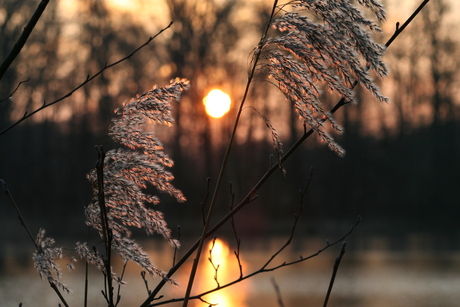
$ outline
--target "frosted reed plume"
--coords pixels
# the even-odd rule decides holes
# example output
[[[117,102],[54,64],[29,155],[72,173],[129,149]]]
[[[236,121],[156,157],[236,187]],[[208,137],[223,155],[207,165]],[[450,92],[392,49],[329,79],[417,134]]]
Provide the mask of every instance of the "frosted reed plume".
[[[166,168],[173,166],[173,162],[163,151],[162,144],[151,131],[146,131],[145,125],[148,121],[158,124],[172,125],[173,119],[171,113],[171,102],[179,101],[183,91],[189,89],[189,81],[182,79],[174,79],[166,87],[155,87],[151,90],[132,99],[116,112],[117,117],[113,119],[109,134],[113,140],[128,148],[108,150],[104,163],[104,181],[105,203],[110,231],[112,232],[112,247],[121,257],[123,261],[134,261],[150,274],[164,276],[163,272],[156,268],[142,248],[131,238],[131,232],[128,227],[142,228],[149,236],[156,233],[161,235],[174,246],[179,247],[179,242],[171,237],[171,232],[167,226],[162,213],[147,206],[149,204],[155,205],[159,203],[159,197],[144,192],[147,187],[152,186],[161,192],[165,192],[182,202],[186,200],[182,193],[170,183],[174,177]],[[100,235],[104,237],[98,198],[98,179],[95,169],[88,176],[93,186],[94,201],[86,208],[86,223],[99,231]],[[105,273],[104,261],[95,249],[91,249],[86,243],[77,243],[77,252],[89,262],[94,264]]]
[[[285,13],[274,19],[272,25],[278,34],[267,38],[258,48],[266,62],[263,67],[267,69],[268,75],[276,81],[278,87],[289,101],[294,104],[297,111],[305,123],[312,127],[329,146],[329,147],[341,155],[345,152],[322,127],[324,120],[329,120],[337,131],[341,132],[342,128],[337,124],[331,114],[324,110],[320,102],[321,91],[320,87],[325,84],[329,90],[338,94],[345,98],[347,102],[357,103],[353,91],[353,83],[357,81],[373,94],[381,101],[388,101],[381,94],[369,75],[369,70],[373,70],[380,76],[386,75],[387,69],[381,58],[385,48],[372,40],[371,32],[381,32],[378,25],[372,21],[365,18],[363,13],[346,1],[310,0],[290,1],[288,6],[284,6],[279,10]],[[382,7],[376,0],[359,0],[359,4],[371,10],[379,21],[384,21],[385,13]]]
[[[67,293],[70,294],[71,290],[64,284],[60,282],[62,274],[58,265],[54,260],[62,258],[62,249],[59,247],[52,247],[55,243],[54,239],[49,237],[45,237],[45,229],[40,229],[35,240],[37,249],[33,254],[34,265],[43,281],[47,281],[51,284],[53,284]]]

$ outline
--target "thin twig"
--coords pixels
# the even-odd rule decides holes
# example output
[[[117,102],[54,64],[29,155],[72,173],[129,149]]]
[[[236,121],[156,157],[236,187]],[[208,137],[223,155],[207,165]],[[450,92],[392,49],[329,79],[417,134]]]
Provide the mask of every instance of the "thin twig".
[[[26,43],[36,24],[37,23],[49,2],[49,0],[42,0],[37,7],[31,18],[28,23],[25,27],[21,35],[6,58],[0,66],[0,80],[2,79],[7,70],[19,54],[25,44]]]
[[[85,262],[85,274],[84,293],[84,307],[87,307],[88,305],[88,292],[89,278],[88,280],[89,272],[89,263],[87,259]],[[87,237],[86,242],[90,241],[89,240],[89,235],[90,231],[89,230],[89,226],[87,226]]]
[[[174,246],[174,250],[172,266],[174,266],[176,262],[176,258],[178,249],[177,245]],[[178,233],[177,239],[179,242],[181,235],[181,227],[179,224],[177,227]]]
[[[50,281],[49,282],[49,283],[51,287],[55,292],[63,304],[67,307],[69,307],[68,303],[66,301],[61,293],[57,287],[56,284]]]
[[[277,283],[274,277],[272,277],[271,280],[273,287],[274,287],[277,299],[277,300],[279,307],[284,307],[284,304],[282,299],[281,292]]]
[[[85,261],[85,275],[84,292],[84,307],[87,307],[88,305],[88,281],[89,265],[88,261]]]
[[[205,224],[205,207],[209,197],[210,187],[211,178],[209,176],[206,180],[206,193],[204,201],[200,204],[201,213],[202,217],[203,225]]]
[[[334,265],[332,276],[329,284],[328,289],[323,307],[327,307],[327,305],[332,289],[335,279],[341,260],[343,257],[345,253],[346,242],[344,242],[342,243],[342,247],[340,253],[340,254],[336,259]]]
[[[116,61],[111,64],[105,64],[103,68],[93,75],[92,76],[88,75],[84,81],[69,92],[65,95],[49,103],[48,104],[45,100],[42,106],[29,113],[26,111],[22,117],[11,125],[0,132],[0,136],[4,134],[10,130],[23,121],[46,108],[47,108],[73,95],[73,93],[83,87],[94,79],[100,75],[106,70],[115,66],[125,61],[130,58],[139,51],[146,46],[159,35],[166,30],[173,24],[172,20],[166,27],[162,29],[155,35],[149,38],[145,43],[138,47],[128,55]]]
[[[14,90],[5,98],[0,100],[0,104],[1,103],[6,100],[9,99],[13,98],[12,97],[22,84],[27,82],[30,81],[30,78],[25,79],[27,80],[20,81]]]
[[[398,21],[394,34],[390,37],[390,39],[384,45],[388,48],[392,43],[399,35],[400,33],[404,31],[404,30],[420,12],[424,7],[430,0],[424,0],[404,23],[404,24],[400,26]]]
[[[145,287],[148,295],[150,295],[151,291],[149,287],[148,282],[146,278],[146,271],[141,271],[141,276],[144,282]]]
[[[110,307],[114,307],[113,294],[112,276],[111,261],[112,237],[112,231],[109,224],[108,215],[107,209],[105,203],[104,176],[104,168],[105,152],[102,146],[96,146],[95,148],[98,154],[98,159],[96,165],[97,174],[98,190],[98,202],[100,209],[101,229],[102,227],[103,238],[105,245],[105,249],[106,257],[104,261],[105,265],[106,274],[105,274],[107,286],[105,295],[108,303]]]
[[[208,307],[218,306],[218,303],[211,303],[200,297],[199,300],[207,305],[208,305]]]
[[[243,268],[240,255],[241,240],[238,235],[234,219],[234,215],[230,220],[230,222],[233,232],[237,245],[236,250],[234,250],[235,257],[236,257],[239,269],[240,274],[240,278],[243,277]],[[232,210],[234,206],[235,197],[235,193],[233,191],[232,184],[230,184],[230,196],[231,194],[230,210]]]
[[[218,280],[218,271],[220,267],[220,264],[215,265],[212,258],[212,253],[214,249],[215,245],[215,244],[217,237],[215,237],[212,242],[212,243],[211,247],[209,251],[209,255],[208,259],[213,268],[215,273],[214,276],[214,280],[216,281],[217,287],[218,289],[220,286],[220,284]]]
[[[121,284],[122,286],[124,276],[126,269],[127,263],[129,262],[125,261],[124,264],[121,275],[118,279],[118,285],[117,296],[117,300],[115,304],[115,307],[118,305],[121,299],[121,293],[120,295],[121,288]]]
[[[19,220],[21,224],[26,231],[29,237],[33,243],[36,249],[39,250],[40,248],[30,230],[26,223],[24,218],[17,204],[12,196],[12,195],[5,181],[0,179],[0,183],[2,184],[4,192],[13,206],[17,214]]]

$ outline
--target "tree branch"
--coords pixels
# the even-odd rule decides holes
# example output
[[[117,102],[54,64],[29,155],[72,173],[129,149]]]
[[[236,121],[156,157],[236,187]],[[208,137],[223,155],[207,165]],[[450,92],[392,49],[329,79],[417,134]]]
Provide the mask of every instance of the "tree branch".
[[[323,307],[327,307],[327,305],[332,289],[335,279],[341,260],[343,257],[345,253],[346,242],[343,242],[342,245],[341,252],[340,250],[340,255],[336,258],[333,269],[333,273],[329,284],[328,289]]]
[[[19,82],[15,89],[5,98],[1,99],[0,102],[1,103],[6,100],[12,98],[12,97],[22,84],[27,82],[31,79],[29,78],[25,80]]]
[[[49,0],[42,0],[39,4],[37,8],[29,21],[15,45],[6,58],[0,66],[0,81],[4,75],[9,67],[13,62],[20,52],[25,44],[27,40],[41,16],[49,2]]]
[[[125,61],[130,58],[139,51],[146,46],[153,40],[163,32],[169,28],[170,28],[173,23],[172,20],[166,27],[162,29],[155,35],[151,37],[143,44],[137,48],[128,55],[108,65],[106,63],[103,68],[93,75],[92,76],[88,75],[85,81],[84,81],[69,92],[65,95],[49,103],[44,102],[42,106],[33,111],[29,113],[26,111],[23,116],[23,117],[18,120],[11,125],[0,132],[0,136],[4,134],[10,130],[23,121],[46,108],[47,108],[73,95],[74,91],[75,92],[100,75],[106,70],[115,66]]]
[[[98,203],[100,208],[101,230],[103,233],[103,238],[105,246],[106,259],[104,260],[105,268],[105,275],[107,287],[104,296],[105,296],[110,307],[114,307],[113,294],[112,272],[111,263],[112,237],[112,230],[109,224],[108,214],[107,209],[105,202],[104,175],[104,166],[105,154],[104,150],[102,146],[96,146],[95,148],[98,154],[98,159],[96,165],[97,174],[98,192]]]
[[[35,247],[38,250],[40,248],[30,230],[26,223],[24,218],[17,204],[9,190],[7,184],[4,180],[0,179],[0,184],[2,184],[4,192],[13,206],[16,212],[21,224],[26,231],[29,237],[32,241],[34,243]]]
[[[271,280],[273,286],[276,294],[277,300],[279,307],[284,307],[284,304],[282,298],[281,292],[279,287],[274,277],[272,277]]]
[[[424,7],[430,0],[424,0],[411,15],[406,21],[403,25],[399,26],[399,23],[397,23],[396,29],[394,33],[386,43],[385,46],[388,48],[394,40],[398,37],[400,33],[404,31],[404,30],[420,12]]]

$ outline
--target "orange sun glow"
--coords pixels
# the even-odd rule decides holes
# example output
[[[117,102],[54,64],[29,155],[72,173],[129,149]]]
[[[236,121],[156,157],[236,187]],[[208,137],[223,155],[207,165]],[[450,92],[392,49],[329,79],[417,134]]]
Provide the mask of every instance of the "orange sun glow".
[[[209,92],[207,96],[203,100],[203,104],[205,105],[206,111],[208,115],[214,118],[219,118],[226,114],[230,109],[231,103],[231,99],[229,95],[218,89],[214,89]]]

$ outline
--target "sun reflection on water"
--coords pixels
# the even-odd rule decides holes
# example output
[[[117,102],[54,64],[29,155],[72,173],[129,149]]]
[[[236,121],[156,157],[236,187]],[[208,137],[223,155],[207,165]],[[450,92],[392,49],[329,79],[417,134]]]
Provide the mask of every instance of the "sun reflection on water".
[[[204,251],[200,274],[198,277],[196,290],[201,293],[213,289],[217,288],[216,275],[217,268],[217,280],[220,286],[224,285],[239,278],[239,269],[238,262],[234,254],[231,250],[228,243],[220,239],[216,239],[208,243]],[[234,306],[245,307],[249,284],[246,280],[246,282],[242,282],[221,290],[206,295],[203,299],[210,304],[218,304],[217,307],[227,307]],[[242,262],[243,268],[247,267],[246,263]],[[203,306],[202,301],[195,306]]]

